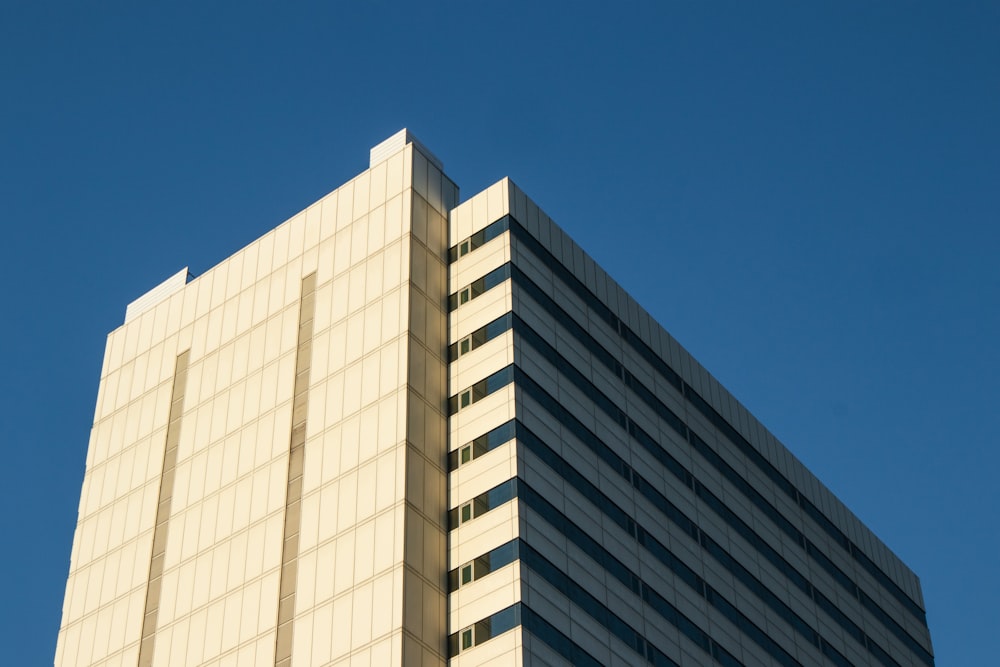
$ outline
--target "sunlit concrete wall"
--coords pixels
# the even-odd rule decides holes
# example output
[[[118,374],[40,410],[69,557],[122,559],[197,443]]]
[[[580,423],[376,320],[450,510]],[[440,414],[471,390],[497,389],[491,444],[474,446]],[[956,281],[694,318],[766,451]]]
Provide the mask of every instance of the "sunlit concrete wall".
[[[446,215],[457,200],[457,187],[407,139],[358,176],[253,243],[138,314],[108,336],[87,460],[55,661],[57,665],[135,665],[139,659],[143,620],[151,595],[156,598],[155,633],[143,656],[155,665],[275,664],[282,554],[295,553],[294,566],[283,564],[295,588],[292,664],[445,664],[445,483]],[[298,362],[309,358],[303,473],[294,490],[289,486],[289,452]],[[174,469],[162,476],[176,359],[190,350]],[[164,493],[168,493],[162,578],[153,592],[149,586],[157,508]],[[303,279],[315,273],[312,324],[306,348],[299,330]],[[296,535],[297,545],[282,544],[288,534]]]

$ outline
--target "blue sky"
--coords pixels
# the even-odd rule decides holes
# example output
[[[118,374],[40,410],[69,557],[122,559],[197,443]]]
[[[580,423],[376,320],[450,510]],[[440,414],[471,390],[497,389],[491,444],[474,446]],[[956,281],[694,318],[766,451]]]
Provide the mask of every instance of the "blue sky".
[[[121,322],[126,304],[187,264],[198,274],[367,167],[367,148],[407,126],[440,157],[466,198],[507,174],[548,212],[921,576],[939,666],[995,664],[1000,592],[1000,451],[997,446],[1000,363],[1000,8],[997,3],[590,3],[450,2],[262,3],[54,3],[5,0],[0,9],[0,266],[3,306],[0,438],[3,448],[0,638],[8,665],[52,662],[105,336]]]

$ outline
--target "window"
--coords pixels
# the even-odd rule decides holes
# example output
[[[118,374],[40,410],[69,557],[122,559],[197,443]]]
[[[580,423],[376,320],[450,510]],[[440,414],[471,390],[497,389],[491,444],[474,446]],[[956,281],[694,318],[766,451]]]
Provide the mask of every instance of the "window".
[[[454,414],[509,384],[513,382],[513,366],[510,365],[477,382],[471,387],[449,398],[448,404],[449,414]]]
[[[474,560],[450,571],[449,576],[450,591],[455,591],[460,587],[477,580],[515,561],[518,553],[518,540],[515,539],[480,556]]]
[[[517,497],[517,478],[511,478],[460,506],[449,510],[448,515],[449,530],[456,528],[460,524],[465,523],[499,506],[508,502]]]
[[[454,293],[449,296],[449,310],[454,310],[460,306],[474,299],[510,278],[510,263],[507,263],[490,272]]]
[[[454,471],[459,467],[508,442],[515,437],[515,420],[511,420],[476,438],[469,443],[458,449],[449,452],[448,459],[448,471]],[[457,406],[457,399],[454,404]]]
[[[449,261],[454,262],[459,258],[475,250],[484,244],[500,235],[508,229],[510,220],[509,216],[504,216],[483,229],[477,232],[449,249]]]
[[[449,637],[449,651],[451,656],[485,642],[521,624],[520,613],[520,602],[477,622],[473,625],[465,628]]]
[[[474,350],[511,329],[512,325],[511,313],[507,313],[495,320],[466,336],[456,343],[449,346],[449,361],[454,361],[460,357]]]

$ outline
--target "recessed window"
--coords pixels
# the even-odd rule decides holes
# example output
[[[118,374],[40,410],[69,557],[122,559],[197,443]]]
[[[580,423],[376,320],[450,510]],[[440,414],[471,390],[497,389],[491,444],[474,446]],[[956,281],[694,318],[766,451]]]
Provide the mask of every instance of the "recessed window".
[[[458,507],[449,510],[448,515],[449,530],[456,528],[460,525],[479,517],[489,511],[517,497],[517,478],[512,478],[487,491]]]
[[[514,323],[510,312],[506,314],[473,332],[459,341],[449,346],[449,361],[453,361],[461,356],[474,350],[511,329]],[[458,294],[451,297],[457,304]]]
[[[472,564],[468,564],[461,568],[461,584],[463,585],[467,584],[471,582],[473,578],[473,569]]]
[[[473,625],[448,636],[449,655],[455,656],[463,651],[482,644],[487,641],[516,627],[521,624],[522,612],[520,602],[477,622]],[[588,667],[597,664],[592,658],[590,662],[573,661],[573,664],[584,664]],[[564,650],[563,655],[568,655]]]
[[[509,365],[503,369],[478,382],[471,387],[453,396],[448,399],[448,408],[449,414],[454,414],[507,385],[514,381],[513,365]]]
[[[449,257],[450,261],[454,261],[463,256],[473,251],[508,230],[510,225],[510,217],[506,215],[500,219],[495,221],[483,229],[476,232],[469,237],[449,249]]]
[[[511,274],[511,264],[508,262],[449,296],[449,309],[453,310],[477,297],[485,292],[509,279]]]
[[[448,455],[448,470],[453,471],[463,464],[474,460],[492,450],[509,441],[515,437],[515,430],[514,421],[511,420],[476,438],[471,442],[460,448],[450,451]],[[457,395],[450,400],[457,405]]]

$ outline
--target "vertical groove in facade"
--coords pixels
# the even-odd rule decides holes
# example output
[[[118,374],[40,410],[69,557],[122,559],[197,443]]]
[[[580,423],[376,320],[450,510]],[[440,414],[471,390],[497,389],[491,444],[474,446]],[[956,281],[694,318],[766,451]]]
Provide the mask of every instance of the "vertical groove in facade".
[[[301,503],[308,400],[308,392],[315,300],[316,274],[312,273],[302,279],[293,400],[293,406],[289,453],[286,499],[279,592],[279,599],[274,660],[275,667],[290,667],[297,572],[298,545],[301,519]]]
[[[163,571],[177,456],[190,350],[186,350],[176,358],[162,471],[156,516],[138,660],[139,667],[150,667],[152,663]]]

